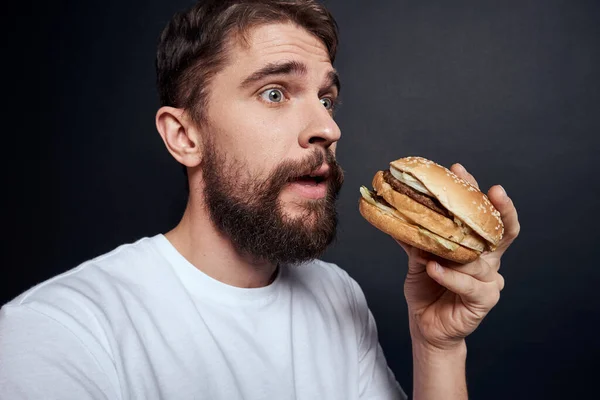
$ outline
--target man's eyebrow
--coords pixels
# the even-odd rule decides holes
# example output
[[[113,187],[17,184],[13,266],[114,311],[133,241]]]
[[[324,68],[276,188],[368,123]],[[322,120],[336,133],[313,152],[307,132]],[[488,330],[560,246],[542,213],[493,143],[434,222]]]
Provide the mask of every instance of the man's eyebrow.
[[[297,61],[288,61],[284,62],[274,62],[268,64],[256,71],[246,78],[244,80],[240,85],[241,88],[245,88],[251,85],[252,83],[260,81],[270,76],[281,75],[305,75],[308,69],[305,64]],[[336,87],[339,94],[341,87],[341,83],[337,71],[333,70],[328,72],[327,76],[323,85],[322,86],[322,91]]]
[[[333,88],[331,87],[336,87],[338,93],[338,95],[341,90],[341,84],[340,80],[339,75],[336,70],[333,70],[328,73],[324,83],[322,87],[322,91],[324,91]]]
[[[240,85],[241,89],[247,87],[253,83],[264,79],[267,77],[275,75],[305,75],[307,72],[307,68],[305,64],[297,61],[288,61],[284,62],[276,62],[268,64],[256,71],[246,78],[244,80]]]

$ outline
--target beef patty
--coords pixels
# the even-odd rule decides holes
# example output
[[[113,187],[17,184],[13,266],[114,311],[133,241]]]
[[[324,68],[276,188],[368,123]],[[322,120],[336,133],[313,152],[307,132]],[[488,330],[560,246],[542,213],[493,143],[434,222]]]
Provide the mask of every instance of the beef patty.
[[[388,169],[383,174],[384,181],[390,185],[395,190],[407,196],[432,210],[449,218],[452,218],[452,215],[440,204],[438,200],[434,198],[419,192],[395,178]]]

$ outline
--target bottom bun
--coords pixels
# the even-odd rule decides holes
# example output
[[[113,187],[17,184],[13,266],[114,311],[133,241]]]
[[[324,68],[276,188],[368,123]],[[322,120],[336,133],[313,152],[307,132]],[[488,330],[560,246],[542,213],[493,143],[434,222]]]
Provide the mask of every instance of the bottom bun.
[[[395,239],[446,259],[463,264],[473,261],[479,257],[480,253],[459,245],[457,249],[453,251],[445,247],[434,239],[420,232],[419,228],[397,218],[390,216],[361,198],[359,202],[359,210],[362,216],[371,224],[383,232],[391,236]]]

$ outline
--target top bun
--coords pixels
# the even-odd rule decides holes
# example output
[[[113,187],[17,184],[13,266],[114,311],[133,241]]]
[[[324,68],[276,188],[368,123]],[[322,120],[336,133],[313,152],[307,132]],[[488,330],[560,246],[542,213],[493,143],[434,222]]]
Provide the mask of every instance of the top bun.
[[[430,160],[420,157],[406,157],[390,162],[391,167],[408,174],[419,180],[426,189],[449,211],[457,218],[490,243],[493,249],[498,245],[504,234],[504,226],[500,214],[485,194],[472,184],[460,178],[446,168]]]

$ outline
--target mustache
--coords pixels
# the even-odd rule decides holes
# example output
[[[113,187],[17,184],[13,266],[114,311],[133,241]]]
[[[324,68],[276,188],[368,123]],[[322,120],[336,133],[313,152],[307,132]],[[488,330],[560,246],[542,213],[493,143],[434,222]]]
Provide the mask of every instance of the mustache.
[[[289,182],[301,176],[306,175],[322,166],[325,162],[329,169],[329,175],[327,181],[329,187],[336,195],[340,191],[344,178],[343,170],[336,160],[335,156],[331,150],[327,149],[322,150],[318,149],[314,149],[306,158],[299,160],[287,160],[278,165],[267,181],[262,183],[269,187],[262,187],[259,189],[269,193],[278,193]]]

